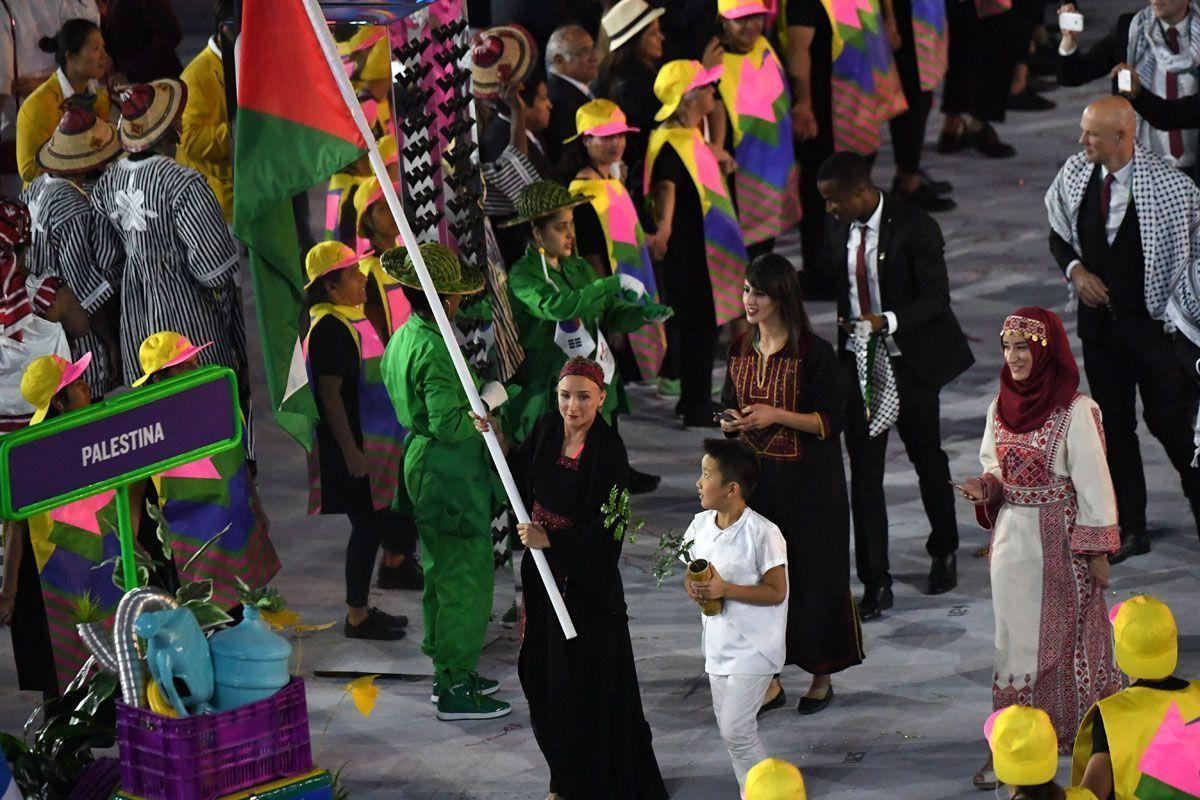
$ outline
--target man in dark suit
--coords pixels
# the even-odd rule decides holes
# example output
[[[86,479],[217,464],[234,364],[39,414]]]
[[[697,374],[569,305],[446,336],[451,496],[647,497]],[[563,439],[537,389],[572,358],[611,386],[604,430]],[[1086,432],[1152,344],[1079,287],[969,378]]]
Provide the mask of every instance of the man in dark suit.
[[[555,30],[547,41],[545,57],[548,94],[553,108],[543,141],[551,160],[559,162],[564,146],[564,140],[576,134],[575,115],[578,108],[594,98],[590,85],[597,78],[598,64],[592,36],[579,25],[566,25]]]
[[[868,323],[874,333],[883,334],[895,381],[899,412],[895,424],[918,476],[921,498],[932,529],[925,546],[932,560],[926,592],[941,595],[956,585],[957,522],[947,457],[941,446],[939,390],[974,364],[970,347],[951,308],[941,229],[928,214],[874,187],[866,158],[850,152],[836,152],[822,164],[817,176],[818,188],[836,222],[828,231],[824,255],[830,272],[838,277],[839,350],[849,384],[858,387],[853,341],[848,334],[853,322]],[[849,391],[845,437],[851,464],[851,507],[854,524],[857,574],[865,589],[860,609],[863,619],[877,619],[893,602],[888,557],[888,522],[883,482],[887,440],[887,429],[871,437],[861,391]]]
[[[1146,526],[1147,496],[1139,443],[1136,401],[1140,393],[1147,427],[1160,442],[1181,478],[1181,485],[1200,530],[1200,471],[1191,466],[1193,451],[1192,421],[1198,398],[1195,380],[1174,353],[1176,331],[1187,324],[1172,301],[1174,276],[1197,263],[1196,228],[1200,212],[1200,190],[1188,178],[1135,143],[1136,117],[1126,99],[1110,96],[1088,105],[1081,120],[1083,150],[1066,161],[1045,197],[1051,228],[1050,251],[1079,296],[1078,331],[1089,389],[1103,416],[1109,469],[1117,501],[1122,547],[1109,561],[1115,563],[1150,550]]]

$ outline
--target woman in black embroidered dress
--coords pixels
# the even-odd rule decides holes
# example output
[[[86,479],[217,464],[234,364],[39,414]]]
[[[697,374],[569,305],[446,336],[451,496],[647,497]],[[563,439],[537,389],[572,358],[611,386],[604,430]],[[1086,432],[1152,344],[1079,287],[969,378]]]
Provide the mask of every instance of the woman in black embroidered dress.
[[[742,296],[751,330],[732,339],[722,403],[731,419],[721,419],[725,434],[739,436],[759,453],[762,467],[759,483],[747,501],[752,508],[779,526],[787,543],[789,583],[786,664],[794,664],[813,675],[813,682],[796,709],[803,714],[817,713],[834,697],[830,675],[861,662],[863,656],[861,630],[849,586],[849,510],[839,437],[844,424],[845,388],[832,346],[812,332],[801,301],[798,281],[792,265],[780,255],[768,254],[756,258],[748,265]],[[786,702],[781,685],[774,680],[764,700],[764,709],[777,708]]]
[[[550,771],[550,800],[659,800],[667,796],[652,747],[652,735],[642,710],[619,567],[622,544],[605,525],[601,509],[614,486],[619,492],[627,487],[629,468],[625,447],[617,432],[596,415],[604,400],[603,372],[597,363],[577,356],[563,365],[558,384],[558,409],[542,415],[519,447],[511,451],[501,436],[515,480],[533,521],[517,528],[525,546],[545,553],[579,636],[566,641],[531,557],[522,558],[525,621],[517,670],[529,704],[531,724]],[[489,428],[492,417],[475,423],[482,432]]]

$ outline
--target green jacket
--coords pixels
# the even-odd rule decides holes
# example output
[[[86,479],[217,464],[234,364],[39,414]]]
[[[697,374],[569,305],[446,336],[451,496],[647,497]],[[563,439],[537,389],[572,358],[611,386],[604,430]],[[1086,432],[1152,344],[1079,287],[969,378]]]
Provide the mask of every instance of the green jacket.
[[[558,268],[548,264],[543,273],[541,255],[531,246],[509,271],[508,282],[514,318],[526,359],[511,381],[522,388],[520,395],[506,404],[503,421],[506,432],[514,442],[522,441],[542,414],[556,406],[555,391],[558,374],[568,357],[554,341],[556,323],[579,318],[594,339],[599,325],[606,334],[634,332],[646,323],[643,306],[623,299],[617,274],[598,279],[592,266],[581,257],[573,256],[561,259]],[[611,424],[614,412],[628,412],[629,404],[618,375],[614,373],[601,414]],[[554,285],[547,283],[547,274]]]
[[[459,536],[490,536],[490,526],[495,497],[503,497],[503,489],[493,467],[484,442],[469,416],[470,406],[436,323],[413,314],[388,342],[381,365],[383,381],[402,425],[410,431],[403,467],[403,482],[413,506],[413,516],[420,530]],[[477,389],[483,381],[471,373]]]

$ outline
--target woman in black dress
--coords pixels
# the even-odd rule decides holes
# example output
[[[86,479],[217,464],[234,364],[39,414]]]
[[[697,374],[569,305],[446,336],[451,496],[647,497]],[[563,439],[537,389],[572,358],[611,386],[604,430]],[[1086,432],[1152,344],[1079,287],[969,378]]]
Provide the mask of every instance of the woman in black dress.
[[[845,391],[833,347],[811,331],[794,268],[783,256],[768,253],[753,260],[747,268],[743,296],[750,332],[736,336],[729,347],[727,378],[721,398],[730,419],[720,422],[727,435],[738,435],[761,455],[762,475],[747,504],[780,527],[788,547],[789,597],[786,664],[795,664],[813,675],[812,684],[796,710],[805,715],[822,710],[834,696],[830,675],[861,662],[863,657],[861,629],[849,586],[849,511],[839,436],[844,424]],[[784,704],[782,688],[774,681],[763,704],[773,708]]]
[[[524,630],[518,662],[519,677],[529,704],[533,732],[550,770],[550,798],[564,800],[659,800],[667,796],[652,747],[652,735],[642,710],[619,567],[622,544],[605,525],[601,508],[613,488],[625,489],[629,467],[621,437],[596,414],[604,399],[603,372],[597,363],[577,356],[563,366],[558,384],[558,410],[545,413],[519,447],[509,452],[509,463],[533,522],[517,526],[524,545],[544,551],[579,635],[566,641],[531,557],[523,558]],[[489,429],[490,419],[475,422],[480,431]]]

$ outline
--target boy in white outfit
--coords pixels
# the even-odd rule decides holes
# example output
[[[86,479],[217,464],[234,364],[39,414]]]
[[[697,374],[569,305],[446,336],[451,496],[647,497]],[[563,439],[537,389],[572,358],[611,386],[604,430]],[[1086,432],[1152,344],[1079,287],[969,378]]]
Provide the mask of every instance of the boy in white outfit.
[[[720,598],[725,603],[720,614],[703,617],[703,649],[719,731],[727,747],[740,788],[744,790],[747,771],[768,756],[757,731],[757,715],[772,677],[781,671],[784,662],[788,587],[786,564],[786,544],[777,526],[746,506],[746,499],[758,481],[759,463],[755,451],[737,439],[706,439],[700,477],[696,484],[703,511],[694,518],[683,539],[692,541],[691,558],[708,560],[713,570],[709,581],[684,583],[688,594],[696,602]]]

